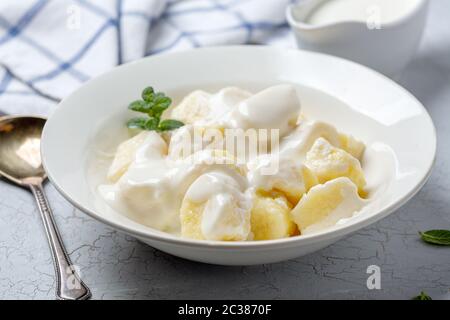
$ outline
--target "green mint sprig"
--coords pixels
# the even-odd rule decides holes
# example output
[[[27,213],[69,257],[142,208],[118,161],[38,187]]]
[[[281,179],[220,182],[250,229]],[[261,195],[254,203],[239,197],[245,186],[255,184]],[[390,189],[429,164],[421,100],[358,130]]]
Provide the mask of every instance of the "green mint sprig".
[[[147,87],[142,93],[142,100],[138,100],[131,103],[128,108],[133,111],[146,114],[148,117],[137,117],[128,121],[127,126],[131,129],[137,129],[161,132],[173,130],[184,126],[183,122],[176,120],[169,119],[161,121],[162,114],[170,107],[172,100],[163,93],[161,92],[155,92],[152,87]]]

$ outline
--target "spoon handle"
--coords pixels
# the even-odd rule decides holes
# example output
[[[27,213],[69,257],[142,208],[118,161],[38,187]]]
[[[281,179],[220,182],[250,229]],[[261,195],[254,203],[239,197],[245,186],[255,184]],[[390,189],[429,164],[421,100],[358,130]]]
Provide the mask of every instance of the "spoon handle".
[[[30,187],[39,207],[40,214],[43,222],[51,251],[57,278],[56,285],[56,295],[59,300],[85,300],[91,298],[91,293],[89,289],[80,278],[71,262],[68,254],[63,244],[53,216],[52,211],[46,198],[42,184],[32,184]]]

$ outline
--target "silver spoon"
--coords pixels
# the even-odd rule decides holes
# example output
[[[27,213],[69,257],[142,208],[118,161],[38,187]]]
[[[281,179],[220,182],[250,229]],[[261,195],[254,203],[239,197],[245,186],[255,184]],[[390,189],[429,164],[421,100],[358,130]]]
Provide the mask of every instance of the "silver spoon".
[[[40,148],[41,133],[45,123],[45,119],[39,117],[17,116],[0,117],[0,175],[20,186],[29,188],[35,196],[51,250],[52,255],[57,278],[56,285],[56,297],[62,300],[84,300],[90,298],[91,294],[89,289],[82,281],[75,271],[65,248],[63,244],[55,223],[52,212],[45,195],[43,185],[47,178],[46,174],[42,166]]]

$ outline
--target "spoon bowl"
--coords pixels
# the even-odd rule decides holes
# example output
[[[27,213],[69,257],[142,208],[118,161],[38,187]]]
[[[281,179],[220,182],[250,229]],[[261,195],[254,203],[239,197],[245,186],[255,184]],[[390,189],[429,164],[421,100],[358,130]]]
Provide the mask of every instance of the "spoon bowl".
[[[65,300],[81,300],[88,299],[91,295],[90,291],[87,286],[83,283],[77,274],[64,246],[43,188],[43,182],[46,180],[47,176],[43,167],[40,150],[41,138],[42,132],[46,121],[43,117],[27,116],[7,116],[5,117],[0,117],[0,175],[20,186],[29,188],[32,192],[38,205],[41,218],[43,222],[53,259],[56,273],[56,295],[58,299]]]
[[[5,117],[0,120],[0,174],[15,183],[23,186],[33,181],[44,181],[46,178],[46,174],[43,168],[40,153],[40,142],[42,131],[46,121],[44,118],[36,117],[19,117],[14,116],[10,117]]]

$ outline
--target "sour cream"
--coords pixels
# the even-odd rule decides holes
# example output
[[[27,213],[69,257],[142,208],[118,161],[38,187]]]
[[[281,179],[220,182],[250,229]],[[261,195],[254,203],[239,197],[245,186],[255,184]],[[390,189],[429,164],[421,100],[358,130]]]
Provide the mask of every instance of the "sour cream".
[[[278,129],[281,137],[290,132],[295,126],[300,113],[301,107],[295,88],[290,85],[278,85],[264,90],[241,102],[237,106],[227,117],[227,121],[230,127],[246,129]]]
[[[349,21],[354,21],[365,22],[371,19],[378,19],[380,24],[391,23],[410,13],[420,4],[421,0],[329,0],[324,2],[314,10],[307,20],[307,22],[314,25],[327,24]]]
[[[233,239],[247,240],[250,233],[250,221],[251,197],[245,194],[246,185],[226,173],[217,171],[215,171],[202,175],[190,186],[185,196],[186,199],[195,203],[205,203],[204,208],[201,229],[204,238],[210,240],[221,240],[232,234]]]

